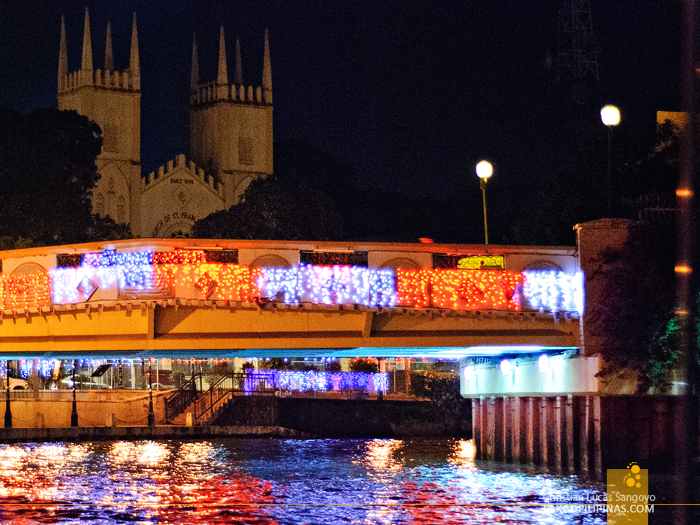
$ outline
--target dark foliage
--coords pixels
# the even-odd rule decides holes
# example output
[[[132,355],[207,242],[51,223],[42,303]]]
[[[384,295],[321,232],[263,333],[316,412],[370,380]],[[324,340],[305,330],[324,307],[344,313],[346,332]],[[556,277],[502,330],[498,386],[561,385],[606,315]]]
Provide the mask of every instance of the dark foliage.
[[[455,202],[448,203],[429,198],[409,196],[392,190],[381,190],[358,183],[353,169],[315,147],[300,141],[289,140],[275,145],[275,176],[254,181],[247,189],[241,202],[228,210],[217,212],[197,222],[193,230],[193,236],[201,238],[225,238],[311,240],[355,240],[405,242],[416,242],[422,237],[432,238],[439,242],[478,242],[478,238],[466,239],[462,213],[455,217],[455,211],[464,208]]]
[[[95,123],[73,111],[60,111],[53,109],[42,109],[24,115],[10,110],[0,110],[0,193],[4,197],[0,207],[0,237],[29,239],[36,245],[54,245],[130,236],[125,227],[117,227],[111,220],[99,220],[92,216],[90,195],[99,177],[94,161],[101,150],[101,130]]]
[[[533,200],[512,223],[510,231],[505,240],[510,243],[528,245],[572,245],[576,242],[573,228],[576,224],[607,217],[607,135],[604,128],[590,133],[588,140],[582,141],[571,155],[562,157],[550,172],[543,175]],[[612,206],[610,217],[636,219],[644,214],[645,209],[673,206],[673,193],[677,179],[680,147],[679,129],[669,121],[657,125],[656,134],[649,141],[631,137],[619,137],[613,141],[611,182]]]
[[[349,367],[351,371],[360,372],[364,372],[375,373],[379,371],[379,365],[375,362],[369,359],[360,358],[355,360],[351,360],[349,363]]]
[[[303,186],[293,186],[285,183],[279,176],[275,175],[255,180],[248,186],[240,203],[227,210],[217,212],[195,223],[192,236],[200,238],[265,239],[292,240],[328,240],[337,238],[340,228],[340,221],[329,198],[317,190]]]
[[[575,245],[575,237],[573,227],[577,224],[606,216],[606,161],[604,137],[593,135],[586,146],[567,158],[560,159],[559,164],[542,176],[534,198],[522,212],[522,215],[513,221],[507,242],[526,245]]]
[[[458,417],[468,406],[470,401],[463,398],[460,393],[460,383],[459,372],[417,371],[413,371],[410,376],[411,390],[412,394],[420,398],[427,399],[433,403],[437,411],[440,411],[452,418]]]
[[[652,386],[662,390],[668,386],[668,378],[677,360],[677,344],[672,322],[675,298],[675,284],[674,263],[675,257],[673,225],[665,221],[649,221],[633,225],[626,243],[621,249],[609,250],[601,254],[599,271],[586,277],[589,282],[602,285],[604,293],[592,311],[586,314],[585,322],[590,322],[595,335],[603,338],[602,353],[606,364],[601,374],[617,373],[629,371],[637,374],[639,392],[646,392]]]

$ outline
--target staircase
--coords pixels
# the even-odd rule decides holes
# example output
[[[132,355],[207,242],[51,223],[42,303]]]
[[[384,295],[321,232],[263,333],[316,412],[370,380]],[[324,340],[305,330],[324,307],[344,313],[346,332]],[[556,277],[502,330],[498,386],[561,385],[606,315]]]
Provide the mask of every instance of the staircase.
[[[184,411],[172,419],[171,424],[176,425],[185,426],[187,421],[188,414],[192,414],[196,425],[201,426],[206,426],[216,419],[221,410],[229,404],[233,402],[233,392],[228,392],[222,398],[217,401],[211,409],[206,411],[206,413],[196,418],[195,409],[196,408],[199,414],[202,410],[201,404],[204,400],[205,394],[194,400],[186,407]],[[200,405],[196,407],[198,402]]]
[[[246,395],[268,395],[273,394],[276,388],[273,377],[270,373],[261,372],[259,373],[228,373],[221,376],[213,383],[207,392],[197,391],[197,378],[199,377],[201,386],[201,374],[196,374],[166,400],[166,422],[176,425],[186,425],[188,414],[191,414],[195,425],[207,425],[214,421],[222,408],[234,401],[234,392],[240,392]]]

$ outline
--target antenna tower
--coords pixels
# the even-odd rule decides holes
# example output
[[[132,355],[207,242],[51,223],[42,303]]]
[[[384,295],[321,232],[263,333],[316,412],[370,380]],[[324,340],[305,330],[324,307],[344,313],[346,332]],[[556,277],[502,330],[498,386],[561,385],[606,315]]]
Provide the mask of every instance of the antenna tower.
[[[597,58],[600,48],[594,38],[590,5],[589,0],[562,0],[559,8],[558,25],[557,77],[557,83],[570,74],[574,82],[595,79],[596,85],[599,79],[598,62]]]

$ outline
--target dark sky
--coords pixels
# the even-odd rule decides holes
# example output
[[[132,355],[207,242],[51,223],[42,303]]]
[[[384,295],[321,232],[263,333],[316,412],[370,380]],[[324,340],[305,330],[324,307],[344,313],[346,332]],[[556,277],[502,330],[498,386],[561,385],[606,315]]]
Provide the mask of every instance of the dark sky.
[[[227,40],[230,78],[232,74],[236,35],[241,38],[244,82],[255,85],[261,84],[264,30],[269,27],[273,75],[275,140],[300,139],[317,146],[355,168],[366,184],[387,184],[407,192],[437,196],[473,190],[476,205],[481,203],[473,165],[481,158],[489,158],[497,168],[488,191],[515,196],[551,166],[557,153],[553,145],[556,67],[548,67],[556,52],[558,0],[495,2],[491,0],[362,0],[344,1],[138,0],[87,1],[4,0],[0,5],[0,104],[23,110],[55,106],[60,17],[65,15],[70,71],[80,65],[85,6],[89,7],[95,68],[103,66],[106,24],[111,23],[116,69],[128,67],[132,12],[137,13],[142,79],[142,166],[150,172],[180,153],[188,153],[188,96],[193,31],[197,33],[201,80],[215,79],[219,26],[223,24]],[[679,110],[679,9],[677,1],[649,0],[592,1],[593,28],[599,43],[600,90],[602,101],[618,104],[623,114],[620,133],[653,129],[656,110]]]

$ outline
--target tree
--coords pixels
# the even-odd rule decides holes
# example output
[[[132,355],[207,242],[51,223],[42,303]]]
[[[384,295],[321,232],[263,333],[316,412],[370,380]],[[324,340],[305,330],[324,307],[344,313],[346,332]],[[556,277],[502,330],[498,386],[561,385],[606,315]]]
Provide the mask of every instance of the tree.
[[[601,352],[605,363],[601,375],[628,373],[636,375],[639,393],[647,392],[651,386],[657,392],[667,390],[670,385],[670,379],[678,359],[678,331],[674,320],[675,286],[674,262],[675,256],[674,230],[669,221],[656,220],[636,223],[631,227],[628,239],[622,248],[607,250],[600,255],[600,270],[586,278],[590,282],[598,279],[606,293],[585,319],[591,323],[593,334],[603,338]]]
[[[339,215],[335,211],[333,202],[323,193],[307,186],[293,186],[282,181],[280,177],[275,175],[254,180],[245,191],[240,202],[227,210],[216,212],[195,223],[192,236],[203,238],[272,239],[281,240],[328,240],[342,237]]]
[[[4,197],[0,207],[0,237],[29,239],[36,245],[54,245],[130,236],[123,226],[117,226],[113,221],[97,218],[91,214],[91,194],[99,177],[95,161],[101,150],[102,140],[100,127],[75,111],[59,111],[55,109],[40,109],[25,115],[9,110],[0,110],[0,193]]]
[[[267,178],[254,180],[245,192],[242,201],[228,210],[217,212],[197,222],[193,229],[193,236],[205,238],[239,238],[305,240],[364,240],[400,242],[416,242],[421,237],[429,237],[441,242],[465,242],[465,231],[471,230],[464,222],[464,204],[456,199],[449,203],[423,196],[409,196],[387,188],[380,189],[364,184],[359,184],[353,169],[317,148],[301,141],[291,140],[276,144],[275,155],[276,175]],[[480,215],[476,215],[475,227],[479,225]]]
[[[650,209],[671,208],[675,206],[675,191],[678,179],[681,148],[681,132],[680,128],[667,119],[664,123],[657,124],[656,131],[653,144],[643,144],[639,152],[633,155],[622,167],[620,171],[620,178],[624,183],[620,192],[623,203],[633,217],[646,215]]]

